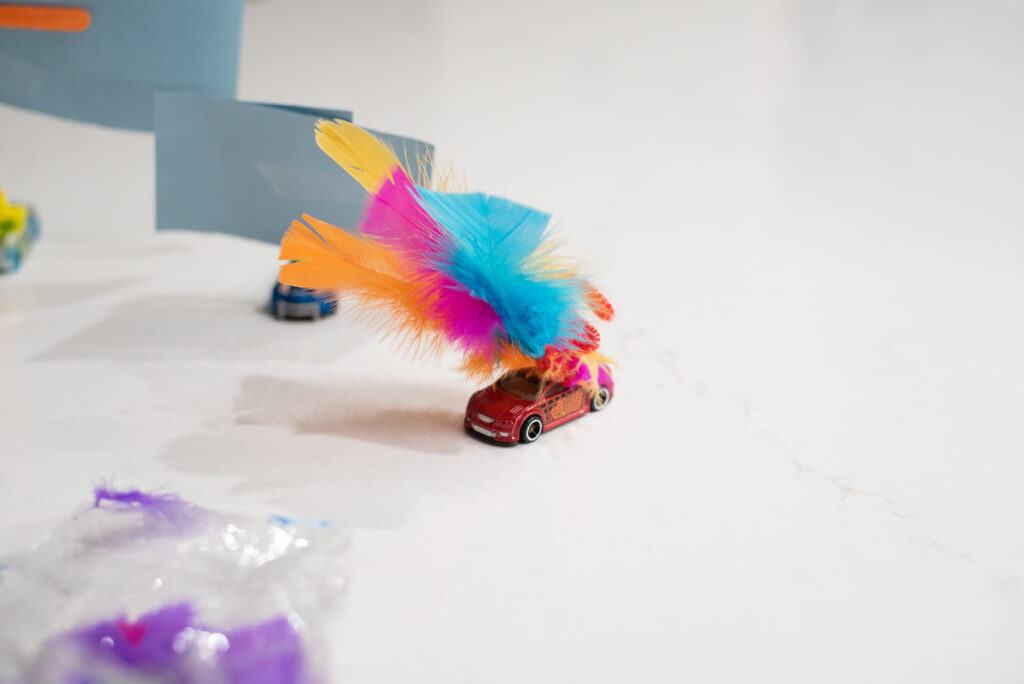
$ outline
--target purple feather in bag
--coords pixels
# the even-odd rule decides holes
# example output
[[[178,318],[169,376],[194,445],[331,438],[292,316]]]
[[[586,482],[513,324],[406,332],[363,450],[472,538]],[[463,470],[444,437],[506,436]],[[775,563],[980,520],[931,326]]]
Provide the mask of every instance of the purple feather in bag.
[[[93,503],[22,558],[12,559],[0,582],[0,684],[119,684],[129,682],[163,684],[318,684],[329,680],[329,652],[323,641],[322,626],[333,595],[344,585],[343,552],[348,537],[322,521],[307,526],[279,516],[262,519],[220,514],[196,506],[173,494],[120,489],[104,484],[95,489]]]

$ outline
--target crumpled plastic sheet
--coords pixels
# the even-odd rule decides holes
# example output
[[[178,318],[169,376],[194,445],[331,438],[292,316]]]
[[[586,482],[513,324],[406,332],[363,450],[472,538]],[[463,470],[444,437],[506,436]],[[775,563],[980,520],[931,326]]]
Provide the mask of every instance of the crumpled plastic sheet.
[[[207,511],[172,494],[112,489],[101,485],[95,491],[95,499],[26,554],[0,561],[0,684],[320,684],[330,681],[330,652],[327,635],[332,615],[347,583],[347,533],[322,521],[303,522],[279,516],[264,518]]]

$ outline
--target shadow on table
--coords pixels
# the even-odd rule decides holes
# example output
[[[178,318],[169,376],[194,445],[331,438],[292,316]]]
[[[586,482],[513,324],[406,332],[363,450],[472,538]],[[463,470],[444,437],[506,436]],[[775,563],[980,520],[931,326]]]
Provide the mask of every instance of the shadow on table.
[[[232,414],[208,418],[202,426],[167,443],[159,459],[173,470],[234,480],[229,490],[236,493],[257,493],[265,501],[305,516],[324,517],[376,528],[395,528],[405,523],[423,496],[470,496],[501,481],[493,462],[499,455],[493,448],[475,443],[464,434],[461,410],[455,409],[467,398],[458,388],[409,383],[368,383],[365,379],[331,382],[304,382],[274,377],[254,376],[242,380]]]
[[[435,453],[452,453],[465,443],[462,428],[463,412],[450,407],[461,405],[469,396],[457,388],[421,384],[383,383],[362,378],[341,379],[332,383],[317,384],[263,376],[245,378],[235,404],[237,425],[275,425],[288,428],[296,433],[330,435]]]
[[[312,323],[301,321],[278,321],[269,315],[264,300],[194,296],[150,296],[117,305],[108,317],[83,330],[36,356],[35,360],[56,360],[94,358],[121,360],[223,360],[227,361],[281,359],[323,363],[335,360],[371,340],[368,333],[337,318],[330,318]]]

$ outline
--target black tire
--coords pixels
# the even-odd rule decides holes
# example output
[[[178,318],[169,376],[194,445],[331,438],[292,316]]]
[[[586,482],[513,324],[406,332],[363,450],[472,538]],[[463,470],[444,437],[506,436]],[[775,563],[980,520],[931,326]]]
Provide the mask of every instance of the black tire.
[[[595,412],[603,410],[611,400],[611,393],[606,387],[602,386],[596,394],[591,398],[591,411]]]
[[[531,443],[537,440],[543,432],[543,421],[539,416],[533,415],[526,419],[521,429],[520,438],[520,442],[525,443]]]

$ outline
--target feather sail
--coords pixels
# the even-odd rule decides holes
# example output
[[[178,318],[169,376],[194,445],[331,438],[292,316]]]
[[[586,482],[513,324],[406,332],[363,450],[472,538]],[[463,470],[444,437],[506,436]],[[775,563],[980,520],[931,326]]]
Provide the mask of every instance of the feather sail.
[[[478,378],[521,369],[533,369],[545,379],[589,384],[595,390],[610,361],[597,351],[601,338],[586,316],[608,321],[615,314],[609,302],[558,251],[550,236],[550,215],[503,198],[477,193],[450,193],[434,191],[415,185],[393,152],[374,136],[345,121],[319,121],[316,133],[316,143],[370,193],[357,231],[351,233],[309,216],[293,223],[282,240],[281,258],[291,262],[282,266],[280,281],[302,287],[338,290],[366,314],[376,317],[382,329],[429,348],[453,347],[464,355],[463,371]]]

